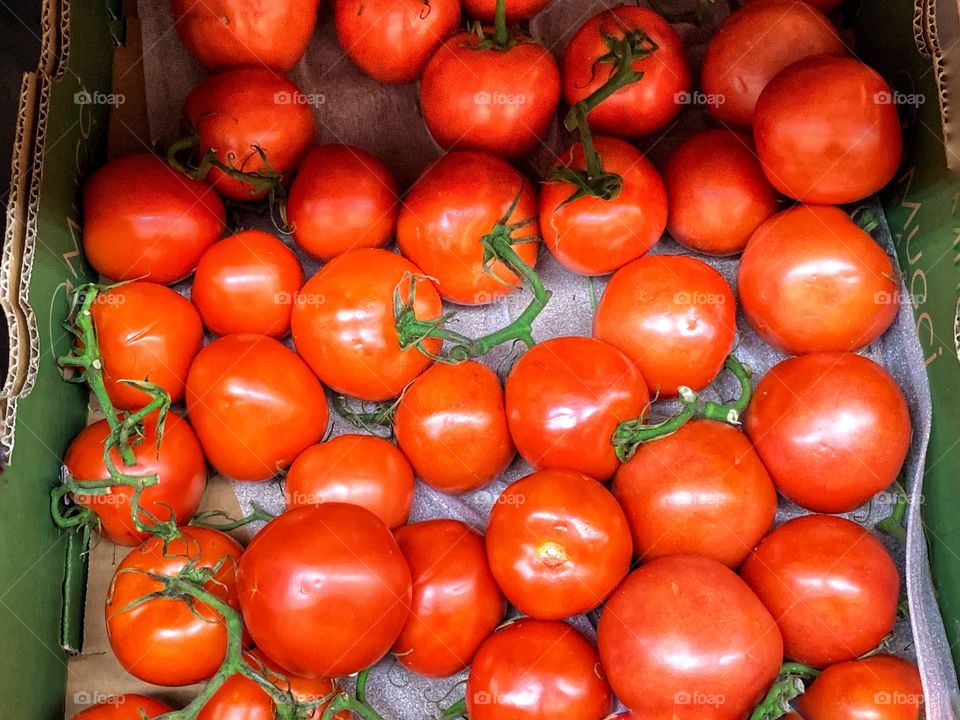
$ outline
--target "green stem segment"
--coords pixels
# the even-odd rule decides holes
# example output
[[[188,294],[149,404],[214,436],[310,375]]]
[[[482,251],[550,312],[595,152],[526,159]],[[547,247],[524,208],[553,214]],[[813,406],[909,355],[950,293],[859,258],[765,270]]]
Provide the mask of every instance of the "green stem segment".
[[[763,699],[750,716],[749,720],[777,720],[791,711],[791,701],[803,693],[805,689],[805,682],[819,677],[820,671],[812,667],[798,663],[788,662],[783,665],[777,678]]]
[[[901,543],[905,543],[907,539],[907,535],[904,525],[904,520],[908,504],[908,498],[903,487],[899,482],[894,482],[892,489],[896,496],[894,507],[891,514],[877,522],[875,526],[876,530],[894,538]]]
[[[506,0],[496,0],[493,42],[500,48],[507,48],[511,39],[507,29],[506,14]]]
[[[273,520],[276,516],[262,508],[256,503],[252,503],[253,512],[248,515],[238,519],[233,519],[220,510],[212,510],[199,513],[189,522],[191,526],[213,529],[225,532],[229,532],[254,522],[268,522]],[[210,522],[215,518],[219,518],[223,522]]]
[[[455,720],[459,718],[467,718],[466,698],[464,698],[445,709],[438,718],[437,720]]]
[[[366,687],[370,670],[369,668],[358,672],[356,683],[356,697],[352,697],[348,692],[341,692],[326,709],[321,720],[332,720],[338,712],[350,711],[364,720],[384,720],[384,718],[369,705],[366,699]]]
[[[360,403],[361,407],[357,411],[349,406],[347,397],[334,393],[331,397],[331,404],[336,412],[355,427],[371,434],[389,437],[392,433],[392,420],[398,401],[383,403]],[[367,410],[370,406],[373,410]]]

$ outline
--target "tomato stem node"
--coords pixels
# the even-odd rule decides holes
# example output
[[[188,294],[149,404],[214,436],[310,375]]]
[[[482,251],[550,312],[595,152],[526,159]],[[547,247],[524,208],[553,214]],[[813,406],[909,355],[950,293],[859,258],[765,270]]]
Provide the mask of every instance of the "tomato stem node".
[[[805,680],[813,680],[821,673],[817,669],[799,663],[785,662],[781,668],[779,675],[763,699],[750,716],[748,720],[777,720],[791,711],[791,701],[803,693],[805,689]]]

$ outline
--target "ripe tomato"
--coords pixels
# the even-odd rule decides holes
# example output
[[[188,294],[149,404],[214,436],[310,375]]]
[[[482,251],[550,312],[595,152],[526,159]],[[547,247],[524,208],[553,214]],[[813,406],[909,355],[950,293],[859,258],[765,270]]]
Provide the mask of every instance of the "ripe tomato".
[[[235,333],[251,333],[282,337],[289,333],[291,311],[294,297],[304,281],[303,270],[295,254],[273,235],[257,230],[248,230],[228,237],[210,248],[201,259],[192,284],[191,298],[207,328],[219,335]]]
[[[398,448],[384,439],[368,435],[344,434],[308,448],[299,455],[290,467],[285,479],[285,495],[288,508],[331,502],[349,503],[361,506],[372,512],[388,527],[395,528],[407,521],[414,494],[414,475],[409,462]]]
[[[201,4],[187,0],[172,0],[171,4],[176,32],[188,50],[206,69],[213,70],[242,66],[262,66],[282,72],[290,71],[299,61],[307,49],[316,25],[319,0],[272,0],[268,3],[252,3],[247,0],[205,0]]]
[[[500,380],[492,370],[474,360],[457,364],[439,363],[429,368],[406,389],[398,402],[393,421],[397,443],[409,459],[420,479],[436,489],[453,494],[467,492],[484,486],[505,470],[515,456],[515,450],[508,426]]]
[[[685,247],[710,255],[731,255],[741,252],[758,226],[777,210],[777,194],[770,184],[753,152],[751,138],[723,129],[713,129],[698,133],[679,145],[666,160],[663,176],[666,188],[669,212],[667,226],[670,235]]]
[[[542,186],[539,209],[544,243],[558,261],[575,272],[588,275],[599,275],[612,272],[646,253],[659,239],[667,223],[667,197],[663,182],[653,165],[638,150],[628,143],[614,138],[594,137],[593,141],[606,172],[620,175],[623,182],[621,191],[615,198],[607,200],[592,195],[564,204],[578,189],[571,183],[561,180],[549,180]],[[586,167],[582,144],[576,143],[563,152],[553,167],[565,167],[583,171]]]
[[[179,402],[184,395],[187,372],[203,341],[203,330],[200,317],[190,302],[169,288],[147,282],[134,282],[112,288],[98,295],[91,311],[100,351],[105,385],[112,402],[121,409],[135,410],[145,406],[152,399],[144,392],[121,381],[127,380],[148,381],[161,387],[169,394],[172,402]]]
[[[306,677],[335,677],[356,672],[376,662],[388,652],[408,618],[411,599],[411,572],[390,531],[373,513],[359,506],[341,503],[326,503],[290,509],[267,524],[253,539],[242,558],[238,576],[239,596],[245,624],[258,648],[287,671]]]
[[[287,198],[287,217],[296,243],[310,255],[325,262],[349,250],[365,247],[382,247],[388,244],[395,232],[399,207],[399,191],[396,179],[381,161],[361,148],[343,144],[325,144],[311,149],[302,162]]]
[[[741,575],[776,618],[784,640],[784,653],[789,659],[818,667],[853,659],[875,648],[894,626],[899,598],[900,581],[895,565],[884,547],[868,530],[844,518],[821,515],[809,515],[795,518],[778,527],[754,549],[742,568]]]
[[[389,251],[380,249],[359,249],[342,254],[325,266],[306,283],[297,298],[292,315],[292,334],[297,350],[324,383],[335,391],[369,401],[379,401],[397,397],[405,386],[431,364],[431,360],[414,348],[400,349],[395,325],[394,294],[398,290],[404,302],[409,298],[411,277],[417,277],[414,290],[414,307],[417,318],[425,320],[439,317],[442,310],[440,298],[435,288],[411,262]],[[433,354],[441,350],[440,340],[427,340],[423,343]]]
[[[612,699],[609,685],[604,677],[596,650],[577,630],[563,622],[552,622],[529,619],[520,619],[506,626],[487,639],[479,649],[471,666],[466,689],[467,713],[472,720],[600,720],[610,712]]]
[[[140,694],[125,694],[110,697],[104,702],[90,707],[80,712],[72,720],[139,720],[156,717],[172,710],[170,706],[158,700]]]
[[[346,55],[365,73],[382,83],[406,83],[418,80],[435,49],[448,37],[455,32],[460,23],[461,7],[457,0],[339,0],[334,0],[334,18],[337,37]]]
[[[639,716],[685,720],[739,720],[747,715],[777,676],[782,660],[782,641],[773,618],[760,601],[730,569],[709,558],[694,556],[671,556],[649,562],[630,574],[604,606],[598,628],[598,647],[611,684],[618,697]]]
[[[757,99],[764,87],[781,71],[798,60],[817,55],[845,55],[845,47],[834,25],[819,11],[808,3],[794,3],[789,0],[771,0],[750,3],[729,15],[717,28],[706,49],[701,74],[701,84],[708,101],[707,108],[714,119],[723,124],[750,128]]]
[[[708,386],[721,369],[733,346],[736,328],[736,310],[734,296],[725,279],[713,268],[691,257],[671,255],[657,255],[638,259],[618,271],[609,282],[598,305],[593,324],[593,336],[620,349],[634,361],[645,379],[651,393],[664,397],[675,397],[682,385],[698,391]]]
[[[657,49],[649,55],[633,62],[633,70],[643,73],[642,79],[619,90],[605,99],[588,114],[589,125],[596,133],[626,137],[648,135],[667,126],[683,109],[683,96],[690,90],[691,76],[681,38],[666,20],[654,11],[631,5],[619,5],[613,8],[601,11],[586,21],[576,32],[567,46],[563,59],[563,91],[569,106],[588,97],[610,78],[615,68],[613,63],[602,59],[612,51],[607,38],[623,39],[630,32],[640,31],[656,44]]]
[[[739,266],[738,289],[744,312],[751,324],[768,343],[790,355],[822,351],[853,351],[873,342],[891,325],[898,311],[900,287],[897,272],[889,255],[838,207],[795,206],[767,220],[751,238]]]
[[[413,584],[411,613],[393,647],[399,663],[422,675],[444,677],[458,672],[468,665],[481,644],[503,620],[507,605],[488,566],[483,537],[460,521],[436,519],[405,526],[396,531],[397,542],[411,569]]]
[[[636,555],[643,561],[669,555],[695,554],[710,557],[732,568],[739,566],[753,548],[769,531],[776,515],[777,499],[775,487],[747,437],[731,425],[713,421],[691,420],[673,434],[640,446],[632,459],[617,471],[612,487],[625,512],[631,528]]]
[[[478,36],[476,32],[462,32],[447,40],[434,54],[425,68],[420,86],[420,107],[426,126],[437,143],[444,149],[480,150],[512,158],[527,155],[541,144],[555,117],[560,97],[560,71],[550,51],[541,44],[520,33],[510,34],[507,44],[490,46],[491,38]]]
[[[156,283],[169,284],[184,278],[192,273],[204,251],[223,234],[225,227],[225,207],[208,182],[189,178],[171,168],[164,160],[149,154],[135,154],[118,158],[104,165],[89,178],[83,192],[83,239],[84,255],[97,272],[114,281],[145,279]]]
[[[498,498],[490,514],[486,540],[491,570],[508,599],[525,615],[543,620],[556,620],[589,611],[601,604],[628,572],[632,556],[630,529],[625,515],[612,494],[597,481],[575,472],[542,470],[511,484]]]
[[[263,336],[243,334],[225,336],[206,346],[198,355],[191,367],[187,382],[186,399],[189,415],[208,460],[217,471],[235,480],[262,480],[274,476],[278,469],[285,467],[301,452],[324,435],[328,418],[327,402],[322,386],[299,357],[276,340]]]
[[[909,449],[911,434],[909,411],[902,393],[894,380],[885,369],[865,357],[841,353],[816,353],[786,360],[773,367],[758,383],[744,421],[746,430],[779,491],[800,506],[816,512],[838,513],[852,511],[894,482]]]
[[[816,56],[795,63],[775,77],[762,92],[757,102],[754,117],[754,137],[759,158],[770,181],[780,192],[805,203],[838,204],[856,201],[880,190],[895,174],[902,156],[901,127],[890,89],[882,77],[866,65],[848,57]]]
[[[649,397],[644,379],[636,367],[622,352],[603,342],[581,337],[562,337],[539,343],[525,353],[514,366],[506,381],[505,399],[510,431],[518,450],[525,460],[536,469],[576,470],[599,480],[608,479],[620,465],[610,438],[621,421],[637,418],[647,408]]]
[[[829,720],[836,717],[867,718],[878,720],[919,720],[924,702],[924,695],[919,672],[915,664],[891,655],[877,655],[863,659],[831,665],[821,674],[798,700],[798,706],[807,720]]]
[[[182,537],[166,542],[159,536],[154,536],[130,552],[118,565],[106,599],[105,612],[108,640],[117,659],[127,672],[148,683],[166,686],[188,685],[211,677],[222,663],[226,650],[227,634],[223,619],[205,603],[177,598],[152,598],[131,607],[131,603],[162,589],[162,585],[145,574],[174,576],[190,564],[200,568],[219,568],[204,588],[232,607],[237,608],[236,566],[243,550],[237,541],[220,531],[196,527],[182,527]]]
[[[531,19],[549,4],[551,0],[506,0],[505,5],[507,22],[512,23]],[[496,0],[466,0],[463,4],[463,8],[470,17],[485,23],[494,23],[496,8]]]
[[[221,163],[245,173],[273,171],[287,177],[295,171],[300,161],[313,142],[315,132],[312,112],[306,98],[298,87],[284,77],[270,70],[258,67],[229,70],[208,77],[189,93],[182,110],[185,120],[195,131],[199,139],[198,151],[201,157],[213,150]],[[214,166],[209,172],[208,179],[224,197],[235,200],[253,200],[266,197],[268,190],[230,176]],[[266,156],[266,163],[259,153],[258,148]]]
[[[508,225],[533,218],[534,222],[514,232],[515,252],[531,267],[536,263],[538,248],[537,198],[535,188],[525,176],[502,159],[481,152],[450,152],[427,168],[404,198],[397,228],[397,243],[401,253],[436,281],[441,297],[462,304],[488,304],[514,291],[520,282],[516,275],[500,261],[494,261],[488,271],[484,270],[482,238],[504,217],[519,194],[519,202],[508,220]]]

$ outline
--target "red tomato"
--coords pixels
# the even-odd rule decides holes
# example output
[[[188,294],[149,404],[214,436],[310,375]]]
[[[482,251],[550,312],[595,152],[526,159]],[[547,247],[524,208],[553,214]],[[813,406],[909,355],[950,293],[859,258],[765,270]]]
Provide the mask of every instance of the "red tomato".
[[[751,324],[768,343],[790,355],[822,351],[853,351],[873,342],[892,324],[898,312],[900,288],[897,272],[889,255],[838,207],[795,206],[766,221],[751,238],[739,266],[738,289],[744,312]]]
[[[509,225],[533,218],[533,223],[514,231],[515,251],[531,268],[536,263],[538,248],[537,198],[535,188],[525,176],[502,159],[480,152],[450,152],[428,167],[404,198],[397,228],[397,244],[402,254],[436,280],[441,296],[454,302],[473,305],[490,303],[514,291],[519,284],[517,276],[501,262],[495,261],[486,272],[483,262],[484,249],[480,242],[506,214],[519,193],[521,199],[508,220]]]
[[[865,659],[831,665],[821,674],[798,700],[798,705],[807,720],[831,720],[836,717],[867,718],[874,720],[919,720],[924,703],[924,694],[918,669],[913,663],[890,655],[876,655]]]
[[[198,3],[191,0],[172,0],[171,5],[175,28],[182,42],[193,56],[207,69],[214,70],[242,66],[263,66],[282,72],[290,71],[299,61],[307,49],[316,25],[319,0],[272,0],[268,3],[245,0],[206,0]]]
[[[673,434],[640,446],[632,459],[617,471],[612,488],[630,523],[636,554],[641,560],[651,560],[661,556],[690,554],[708,556],[732,568],[740,565],[752,549],[769,531],[776,515],[777,499],[775,487],[747,437],[734,427],[721,422],[692,420]]]
[[[466,705],[470,720],[600,720],[609,713],[612,701],[610,688],[605,678],[595,649],[577,630],[565,623],[521,619],[506,626],[487,639],[479,649],[471,666],[466,689]]]
[[[667,226],[670,235],[685,247],[710,255],[731,255],[741,252],[757,227],[777,210],[777,194],[770,184],[754,154],[751,138],[723,129],[701,131],[680,144],[667,159],[663,173],[669,211]]]
[[[285,495],[288,508],[331,502],[349,503],[361,506],[373,513],[390,528],[398,527],[407,521],[414,494],[414,476],[409,462],[398,448],[384,439],[368,435],[344,434],[308,448],[299,455],[290,467],[285,480]]]
[[[225,227],[225,207],[208,182],[189,178],[171,168],[164,160],[149,154],[137,154],[118,158],[106,164],[91,176],[83,188],[83,254],[97,272],[114,281],[141,279],[169,285],[191,274],[204,251],[223,234]]]
[[[103,366],[104,383],[111,400],[118,408],[132,410],[139,409],[150,402],[148,394],[123,382],[127,380],[148,381],[159,386],[169,394],[172,402],[179,402],[184,395],[187,372],[203,341],[203,330],[200,317],[189,301],[168,288],[148,282],[134,282],[113,288],[98,295],[91,310]]]
[[[188,685],[210,678],[220,666],[226,653],[227,634],[223,619],[205,603],[196,600],[191,604],[180,598],[152,598],[130,607],[133,602],[162,589],[162,585],[144,573],[173,577],[189,564],[202,568],[219,568],[204,588],[232,607],[238,608],[236,577],[237,563],[243,550],[237,541],[220,531],[196,527],[182,527],[182,537],[165,542],[160,536],[154,536],[128,554],[117,567],[106,600],[105,611],[107,634],[112,650],[125,670],[145,682],[166,686]]]
[[[543,620],[556,620],[589,611],[602,603],[629,570],[632,554],[630,530],[626,517],[612,494],[597,481],[575,472],[542,470],[512,484],[499,496],[490,514],[486,540],[491,570],[509,600],[525,615]]]
[[[780,192],[805,203],[836,204],[852,202],[877,192],[894,177],[902,156],[901,126],[889,86],[874,70],[856,60],[847,57],[817,56],[794,63],[768,84],[757,101],[754,119],[754,137],[759,158],[770,181]]]
[[[411,569],[413,584],[411,613],[392,649],[399,662],[418,673],[429,676],[445,677],[460,671],[469,664],[480,645],[503,620],[506,604],[488,565],[483,537],[460,521],[436,519],[405,526],[396,531],[397,542]]]
[[[784,641],[784,653],[789,659],[818,667],[853,659],[875,648],[894,626],[899,598],[900,582],[896,567],[883,545],[868,531],[859,525],[843,518],[821,515],[809,515],[793,519],[776,528],[751,554],[743,566],[741,575],[776,618]]]
[[[315,133],[313,115],[307,99],[298,87],[284,77],[268,69],[258,67],[230,70],[208,77],[189,93],[183,108],[184,118],[198,135],[200,157],[214,149],[219,161],[234,169],[247,173],[272,171],[288,177],[294,171],[313,142]],[[208,178],[222,196],[235,200],[254,200],[267,196],[267,188],[259,189],[244,181],[229,176],[219,168],[211,168]],[[268,168],[257,149],[265,154]]]
[[[515,456],[515,450],[508,426],[500,380],[492,370],[474,360],[457,364],[438,363],[427,370],[406,389],[398,402],[393,420],[397,443],[409,459],[420,479],[436,489],[453,494],[471,491],[486,485],[505,470]]]
[[[797,504],[811,511],[835,513],[852,511],[894,482],[904,462],[911,440],[911,425],[908,407],[896,382],[885,369],[865,357],[840,353],[816,353],[786,360],[773,367],[758,383],[744,421],[746,430],[779,491]]]
[[[658,47],[649,56],[633,61],[633,70],[644,73],[642,79],[619,90],[602,102],[587,115],[591,128],[598,133],[623,137],[634,137],[653,133],[669,124],[683,109],[683,95],[689,92],[691,81],[690,72],[681,38],[666,20],[654,11],[631,5],[619,5],[611,9],[603,10],[589,19],[577,30],[567,47],[563,59],[563,90],[566,101],[571,105],[588,97],[609,79],[614,71],[614,63],[600,60],[611,52],[606,37],[620,39],[632,31],[643,31]]]
[[[531,19],[550,4],[550,0],[505,0],[506,20],[511,23]],[[467,14],[471,17],[486,23],[494,23],[496,8],[496,0],[464,0],[463,7]]]
[[[526,352],[514,366],[506,381],[505,399],[510,431],[517,448],[525,460],[536,469],[575,470],[601,480],[609,478],[620,465],[610,438],[621,421],[637,418],[648,407],[649,397],[644,379],[633,363],[621,352],[606,343],[579,337],[561,337],[538,344]]]
[[[397,397],[406,385],[431,364],[431,360],[415,348],[401,349],[397,339],[394,310],[394,295],[398,288],[403,301],[409,298],[411,276],[418,276],[414,291],[414,307],[417,318],[426,320],[439,317],[442,310],[440,298],[434,286],[414,264],[391,252],[379,249],[361,249],[344,253],[325,266],[306,283],[296,300],[292,315],[292,336],[298,351],[324,383],[335,391],[369,401],[379,401]],[[423,343],[434,354],[442,349],[440,340],[428,340]]]
[[[656,559],[630,574],[604,606],[598,628],[598,647],[612,687],[620,699],[640,717],[672,718],[676,720],[739,720],[747,716],[779,673],[783,645],[775,621],[754,594],[730,569],[711,559],[697,556],[675,556]]]
[[[224,336],[202,349],[191,367],[187,382],[186,399],[189,415],[208,460],[218,472],[237,480],[262,480],[274,476],[279,469],[288,466],[298,454],[321,438],[326,430],[328,415],[327,401],[322,386],[299,357],[276,340],[263,336],[245,334]]]
[[[124,694],[110,697],[104,702],[90,707],[76,714],[73,720],[142,720],[143,717],[150,718],[156,717],[172,710],[170,706],[158,700],[140,694]]]
[[[682,385],[698,391],[709,385],[721,369],[733,346],[736,328],[736,310],[734,296],[725,279],[713,268],[691,257],[671,255],[659,255],[639,259],[621,269],[612,277],[598,305],[593,324],[593,336],[620,349],[636,363],[651,393],[664,397],[675,397]]]
[[[623,183],[620,193],[610,201],[590,195],[564,204],[578,189],[567,181],[546,181],[541,190],[539,209],[544,243],[558,261],[575,272],[588,275],[599,275],[612,272],[646,253],[659,239],[667,223],[667,197],[663,182],[653,165],[633,145],[613,138],[593,137],[604,171],[620,175]],[[576,143],[563,152],[554,166],[583,170],[586,166],[582,145]]]
[[[707,108],[714,119],[723,124],[749,128],[753,122],[754,108],[761,91],[779,72],[798,60],[817,55],[846,55],[845,47],[835,27],[823,14],[807,3],[795,3],[790,0],[767,0],[751,3],[732,13],[718,26],[706,49],[701,74],[701,84],[708,101]]]
[[[411,576],[409,567],[388,528],[366,508],[342,503],[326,503],[290,509],[267,524],[253,539],[242,558],[238,576],[239,597],[247,629],[259,649],[286,670],[304,677],[334,677],[354,673],[376,662],[389,651],[407,620],[411,599]]]
[[[428,3],[421,0],[334,0],[334,18],[337,37],[346,55],[366,74],[381,82],[390,83],[408,83],[419,79],[435,49],[448,37],[455,32],[460,23],[461,8],[458,0],[432,0]]]
[[[235,333],[251,333],[282,337],[289,333],[292,302],[304,279],[303,270],[295,254],[273,235],[256,230],[248,230],[231,236],[213,246],[205,253],[198,266],[192,287],[191,298],[207,328],[219,335]]]
[[[316,259],[327,261],[349,250],[366,247],[382,247],[388,244],[395,232],[399,207],[399,191],[396,179],[381,161],[361,148],[343,144],[325,144],[314,148],[304,157],[287,199],[287,218],[297,244]]]

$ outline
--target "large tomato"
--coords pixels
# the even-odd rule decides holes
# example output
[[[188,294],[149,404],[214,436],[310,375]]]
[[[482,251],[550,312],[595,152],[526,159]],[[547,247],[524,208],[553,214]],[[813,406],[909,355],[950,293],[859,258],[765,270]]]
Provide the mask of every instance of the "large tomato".
[[[506,18],[508,22],[517,22],[531,19],[549,4],[551,0],[505,0]],[[485,23],[493,23],[496,11],[496,0],[466,0],[462,3],[464,9],[469,16]]]
[[[238,577],[239,597],[247,629],[259,649],[286,670],[304,677],[336,677],[358,671],[376,662],[388,652],[408,618],[411,599],[411,572],[392,534],[374,514],[362,507],[340,503],[326,503],[290,509],[266,525],[254,538],[241,559]]]
[[[264,336],[243,334],[225,336],[206,346],[195,359],[187,380],[186,400],[189,415],[208,460],[218,472],[236,480],[261,480],[269,478],[291,463],[298,454],[321,438],[326,430],[328,415],[327,400],[322,386],[304,362],[293,352],[274,339]]]
[[[598,648],[612,687],[620,699],[640,717],[672,718],[676,720],[742,720],[756,704],[779,673],[783,646],[775,621],[757,597],[730,569],[712,559],[695,556],[675,556],[657,559],[635,570],[609,599],[602,612],[598,628]]]
[[[147,696],[136,694],[125,694],[110,697],[106,701],[90,707],[80,712],[72,720],[143,720],[143,718],[153,718],[173,710],[167,704]]]
[[[519,202],[508,219],[508,224],[534,219],[530,224],[515,231],[513,235],[517,242],[513,247],[524,262],[532,267],[537,259],[539,228],[537,221],[537,197],[535,188],[525,176],[505,161],[489,154],[477,152],[453,152],[445,155],[427,168],[404,198],[397,228],[397,243],[401,253],[436,281],[441,297],[461,304],[487,304],[515,290],[521,280],[501,262],[495,260],[486,271],[483,263],[484,249],[480,242],[507,213],[519,195]]]
[[[413,584],[411,613],[393,647],[398,662],[422,675],[444,677],[460,671],[469,664],[480,645],[503,620],[506,603],[488,565],[483,537],[460,521],[436,519],[405,526],[396,531],[397,542],[411,569]]]
[[[221,617],[204,602],[175,598],[143,598],[162,589],[162,584],[146,575],[174,576],[190,565],[200,568],[217,568],[216,574],[204,585],[206,590],[234,608],[238,608],[236,576],[237,565],[243,549],[234,539],[222,532],[204,528],[182,527],[181,537],[168,541],[156,535],[131,551],[118,565],[107,595],[105,609],[107,633],[111,648],[124,669],[144,682],[167,686],[189,685],[211,677],[222,664],[227,646],[227,630]]]
[[[561,337],[537,344],[523,355],[510,372],[505,385],[506,408],[510,431],[519,452],[529,464],[538,469],[576,470],[601,481],[609,478],[620,464],[610,440],[620,421],[638,418],[647,407],[649,398],[644,378],[625,354],[608,344],[583,337]]]
[[[83,194],[83,254],[97,272],[114,281],[143,279],[162,284],[174,283],[192,273],[204,251],[223,234],[225,227],[225,207],[208,182],[188,178],[171,168],[164,160],[149,154],[136,154],[118,158],[101,167],[86,183]]]
[[[307,282],[296,299],[292,315],[292,336],[298,351],[324,383],[337,392],[371,401],[379,401],[397,397],[406,385],[431,364],[431,360],[415,348],[400,349],[395,325],[394,296],[397,291],[403,301],[409,300],[411,279],[415,277],[414,310],[418,320],[438,319],[442,310],[440,298],[434,286],[414,264],[394,253],[380,249],[359,249],[342,254],[325,266]],[[440,352],[440,340],[425,340],[424,345],[433,353]]]
[[[836,717],[867,718],[874,720],[920,720],[924,703],[924,695],[919,672],[916,665],[901,658],[882,654],[863,659],[831,665],[821,674],[796,702],[806,720],[831,720]]]
[[[911,423],[907,404],[896,382],[884,368],[863,356],[841,353],[816,353],[786,360],[773,367],[759,382],[744,420],[745,428],[779,491],[800,506],[818,512],[836,513],[852,511],[894,482],[904,462],[911,440]]]
[[[899,599],[900,582],[896,567],[883,545],[867,530],[850,520],[826,515],[807,515],[788,521],[773,531],[751,554],[742,567],[742,576],[776,618],[784,640],[784,653],[789,659],[819,667],[853,659],[875,648],[894,626]]]

